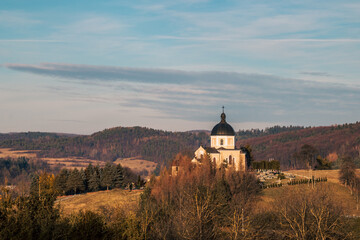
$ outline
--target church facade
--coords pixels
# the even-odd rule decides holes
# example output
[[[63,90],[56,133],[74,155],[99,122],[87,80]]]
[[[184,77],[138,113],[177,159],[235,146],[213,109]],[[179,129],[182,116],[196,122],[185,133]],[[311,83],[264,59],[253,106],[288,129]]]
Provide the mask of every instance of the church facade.
[[[210,139],[210,147],[200,146],[195,152],[194,157],[191,161],[193,164],[200,165],[202,160],[205,156],[209,157],[210,161],[218,168],[224,167],[227,168],[231,168],[237,171],[247,171],[246,158],[246,154],[240,149],[236,149],[236,145],[235,132],[231,125],[226,122],[226,116],[224,112],[221,115],[221,121],[212,128]],[[179,169],[179,164],[177,161],[173,161],[171,171],[173,176],[177,176]]]
[[[201,146],[195,151],[195,155],[191,162],[198,164],[200,163],[202,158],[207,155],[217,168],[224,166],[235,169],[237,171],[246,171],[246,160],[245,153],[240,150],[241,149],[236,149],[235,142],[236,144],[235,136],[235,132],[231,125],[226,122],[226,116],[224,112],[221,115],[221,120],[218,124],[214,126],[211,132],[210,141],[210,147],[205,147]]]

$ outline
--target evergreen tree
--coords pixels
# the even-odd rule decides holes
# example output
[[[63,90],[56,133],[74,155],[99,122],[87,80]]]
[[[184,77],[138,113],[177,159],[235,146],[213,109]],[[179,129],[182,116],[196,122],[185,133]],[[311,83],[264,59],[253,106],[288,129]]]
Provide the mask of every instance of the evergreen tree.
[[[54,183],[56,191],[61,194],[65,195],[67,188],[67,180],[69,175],[69,171],[65,168],[60,171],[60,172],[55,178],[55,183]]]
[[[88,189],[88,178],[87,180],[86,175],[84,169],[80,169],[80,170],[79,172],[84,184],[84,191],[87,191]]]
[[[320,170],[326,170],[331,169],[331,162],[325,158],[322,158],[319,154],[317,158],[316,157],[317,165],[316,163],[315,169]]]
[[[102,169],[101,174],[101,184],[104,188],[105,186],[108,191],[110,187],[113,186],[114,180],[114,174],[115,172],[112,164],[108,163],[106,163],[105,167]]]
[[[84,173],[85,171],[85,181],[86,189],[89,189],[89,181],[91,177],[94,173],[95,169],[91,163],[87,166],[89,167],[86,167]]]
[[[119,188],[123,187],[124,177],[124,172],[122,166],[119,164],[118,164],[115,169],[114,182],[114,187]]]
[[[88,187],[90,191],[99,191],[101,187],[100,177],[98,172],[96,171],[94,171],[89,180],[89,184]]]
[[[37,174],[33,174],[32,177],[32,179],[30,187],[30,194],[35,196],[38,195],[39,195],[39,175]]]
[[[75,195],[78,191],[83,191],[85,190],[85,186],[83,180],[83,179],[79,171],[75,168],[69,175],[67,183],[67,189],[74,192]]]
[[[245,153],[246,162],[247,168],[250,168],[252,165],[252,161],[253,163],[254,159],[251,146],[249,144],[245,145],[247,146],[241,147],[241,151]]]

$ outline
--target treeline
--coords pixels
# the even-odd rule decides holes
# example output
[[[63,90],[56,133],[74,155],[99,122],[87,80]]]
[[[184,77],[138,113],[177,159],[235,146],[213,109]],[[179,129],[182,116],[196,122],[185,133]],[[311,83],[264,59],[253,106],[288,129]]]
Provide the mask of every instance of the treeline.
[[[133,183],[139,188],[144,185],[144,181],[140,177],[136,175],[127,168],[123,168],[120,164],[116,165],[108,163],[104,167],[94,166],[90,164],[84,169],[79,170],[76,168],[72,170],[66,169],[62,169],[54,178],[54,191],[60,195],[68,195],[89,192],[93,192],[101,190],[107,190],[115,188],[124,188]],[[42,176],[40,175],[34,175],[31,186],[31,192],[38,194]]]
[[[338,161],[334,166],[339,168],[340,164],[340,159],[348,155],[355,159],[360,165],[359,149],[360,143],[360,122],[351,124],[347,124],[325,127],[317,127],[307,128],[258,137],[245,139],[241,139],[237,142],[237,146],[242,146],[248,144],[252,146],[253,154],[255,159],[268,159],[273,158],[279,160],[283,169],[290,168],[294,169],[301,168],[306,168],[310,166],[307,163],[301,160],[302,156],[297,156],[294,154],[301,152],[304,145],[311,145],[316,151],[315,157],[310,161],[313,169],[317,163],[316,156],[320,156],[330,162]]]
[[[252,162],[251,166],[252,166],[253,169],[274,170],[280,170],[280,162],[276,160],[264,161],[266,160],[262,161]]]
[[[49,172],[56,172],[56,169],[51,169],[49,165],[45,161],[37,160],[30,160],[25,157],[20,157],[16,159],[12,158],[0,158],[0,185],[17,185],[17,190],[20,194],[24,194],[28,193],[28,190],[31,179],[32,174],[36,173],[37,171],[42,170]]]
[[[119,127],[104,130],[88,136],[78,136],[56,134],[38,133],[4,134],[0,135],[0,147],[30,150],[41,150],[37,153],[39,157],[83,157],[106,161],[113,161],[118,158],[138,157],[155,162],[162,166],[168,165],[178,152],[192,152],[201,145],[209,147],[209,134],[205,132],[170,132],[138,127],[125,128]],[[307,128],[296,126],[284,127],[276,126],[262,130],[244,130],[237,133],[238,140],[236,144],[238,148],[248,145],[252,147],[254,160],[274,158],[278,160],[283,168],[303,168],[308,166],[298,159],[294,154],[300,152],[302,146],[306,144],[315,147],[317,154],[313,160],[316,165],[316,156],[320,156],[332,163],[346,155],[352,156],[360,164],[359,149],[360,143],[360,122],[326,127],[317,127]]]
[[[240,139],[245,139],[259,137],[276,134],[285,132],[294,131],[306,128],[302,126],[291,126],[293,125],[287,126],[283,126],[275,125],[277,126],[269,127],[268,127],[264,129],[257,129],[243,130],[239,130],[236,134],[236,136]]]
[[[77,136],[74,134],[66,134],[56,133],[38,132],[23,132],[19,133],[12,133],[4,134],[0,133],[0,141],[9,140],[27,139],[29,140],[41,138],[45,137],[52,138],[59,138],[64,137]]]
[[[167,165],[168,160],[173,158],[179,152],[193,150],[201,145],[206,145],[209,141],[209,135],[204,132],[170,132],[139,127],[134,127],[128,128],[118,127],[95,133],[89,136],[63,136],[55,134],[29,134],[32,136],[20,138],[17,135],[15,138],[4,140],[0,142],[0,147],[31,150],[41,150],[37,153],[39,157],[67,157],[72,156],[83,157],[106,161],[113,161],[119,158],[123,158],[140,156],[144,159]]]

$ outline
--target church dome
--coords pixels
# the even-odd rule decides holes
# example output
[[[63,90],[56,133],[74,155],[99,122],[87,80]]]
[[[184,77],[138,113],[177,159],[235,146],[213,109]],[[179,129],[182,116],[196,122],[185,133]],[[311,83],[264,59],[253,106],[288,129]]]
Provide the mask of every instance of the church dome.
[[[211,132],[211,136],[221,135],[224,136],[235,136],[235,132],[231,125],[229,125],[226,121],[226,117],[225,113],[222,113],[221,116],[221,122],[214,126],[214,127]]]

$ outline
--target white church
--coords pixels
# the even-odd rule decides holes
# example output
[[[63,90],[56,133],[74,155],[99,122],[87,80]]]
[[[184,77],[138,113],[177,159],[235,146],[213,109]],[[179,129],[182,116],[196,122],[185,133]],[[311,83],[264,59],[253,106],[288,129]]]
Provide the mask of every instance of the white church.
[[[196,164],[200,164],[202,158],[207,154],[212,162],[216,165],[217,168],[222,168],[220,167],[225,166],[228,168],[233,168],[237,171],[246,171],[246,158],[245,153],[235,147],[236,140],[235,139],[235,132],[231,125],[226,122],[226,116],[223,110],[221,117],[221,121],[213,127],[211,132],[210,147],[205,147],[201,146],[195,151],[195,155],[193,159],[192,158],[192,163]],[[177,172],[178,167],[173,165],[173,173]]]

